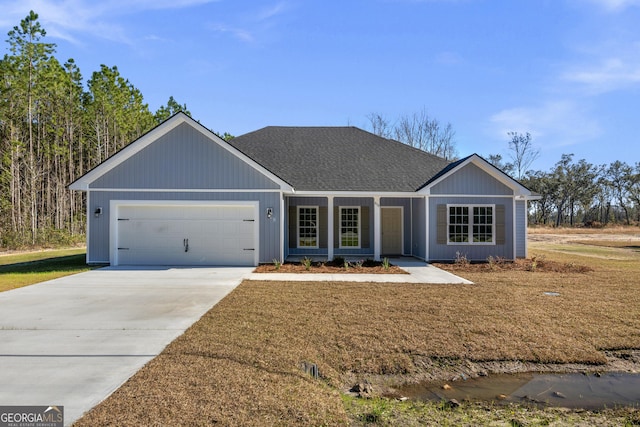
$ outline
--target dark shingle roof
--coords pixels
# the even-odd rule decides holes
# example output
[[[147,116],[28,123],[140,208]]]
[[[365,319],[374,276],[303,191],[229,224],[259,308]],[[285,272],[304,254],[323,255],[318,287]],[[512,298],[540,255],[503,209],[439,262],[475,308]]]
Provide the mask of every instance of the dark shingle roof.
[[[450,163],[442,158],[416,149],[396,141],[380,137],[355,127],[285,127],[270,126],[231,139],[230,144],[300,191],[363,191],[408,192],[417,191]]]

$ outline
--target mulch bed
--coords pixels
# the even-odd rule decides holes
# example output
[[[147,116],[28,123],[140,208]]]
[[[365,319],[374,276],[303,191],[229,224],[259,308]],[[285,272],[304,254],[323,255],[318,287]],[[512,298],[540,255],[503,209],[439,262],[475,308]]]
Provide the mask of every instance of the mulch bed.
[[[312,262],[308,269],[301,263],[286,262],[277,267],[273,264],[261,264],[253,271],[256,273],[278,273],[321,274],[409,274],[399,267],[391,264],[387,270],[383,267],[381,262],[368,260],[363,262],[359,265],[358,263],[350,262],[348,268],[345,268],[344,262],[337,263],[335,262]]]
[[[592,268],[585,266],[572,263],[563,263],[534,257],[530,259],[518,259],[514,261],[497,260],[490,262],[480,262],[476,263],[466,262],[438,263],[433,263],[433,265],[448,271],[456,273],[473,272],[523,271],[536,272],[577,273],[582,273],[593,272]]]
[[[541,257],[535,257],[530,259],[518,259],[514,261],[510,261],[499,259],[488,262],[467,262],[433,263],[435,266],[454,273],[479,272],[518,271],[567,273],[586,273],[594,270],[589,267],[572,263],[564,263],[548,260]],[[312,262],[308,270],[302,263],[287,262],[277,267],[273,264],[261,264],[253,272],[261,273],[336,274],[409,274],[397,266],[391,265],[388,269],[384,269],[381,263],[368,260],[359,265],[355,263],[349,263],[349,267],[345,268],[344,263],[326,262]]]

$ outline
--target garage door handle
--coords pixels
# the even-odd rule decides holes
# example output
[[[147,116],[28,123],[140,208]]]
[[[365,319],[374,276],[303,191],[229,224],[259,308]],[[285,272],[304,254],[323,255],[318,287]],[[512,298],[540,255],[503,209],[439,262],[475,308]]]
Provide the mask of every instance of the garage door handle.
[[[255,251],[255,249],[253,248],[245,248],[242,250],[247,251]]]
[[[183,244],[185,253],[186,252],[188,252],[189,248],[189,239],[183,239]]]

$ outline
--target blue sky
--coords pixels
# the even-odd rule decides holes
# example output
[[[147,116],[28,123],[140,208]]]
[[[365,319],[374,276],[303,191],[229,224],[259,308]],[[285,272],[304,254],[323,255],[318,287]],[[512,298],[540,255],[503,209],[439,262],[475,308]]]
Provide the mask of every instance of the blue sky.
[[[194,118],[213,130],[239,135],[268,125],[370,126],[366,115],[377,112],[390,120],[425,109],[432,117],[454,126],[459,155],[507,154],[508,131],[530,132],[542,155],[531,167],[548,171],[564,152],[598,165],[620,160],[632,164],[640,161],[640,0],[364,0],[325,1],[303,0],[244,1],[234,0],[0,0],[0,31],[5,34],[33,8],[47,32],[46,40],[57,44],[57,59],[75,58],[86,80],[104,64],[118,67],[122,76],[140,89],[153,112],[173,95],[179,103],[186,103]]]

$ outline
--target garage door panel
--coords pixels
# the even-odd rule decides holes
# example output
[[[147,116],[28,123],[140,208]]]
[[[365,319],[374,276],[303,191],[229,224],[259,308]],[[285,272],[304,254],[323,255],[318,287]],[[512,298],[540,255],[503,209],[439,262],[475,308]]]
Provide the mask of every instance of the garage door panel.
[[[254,215],[256,209],[252,206],[121,206],[118,210],[119,221],[117,223],[118,264],[130,265],[255,265],[256,244]],[[188,248],[184,245],[188,242]]]

